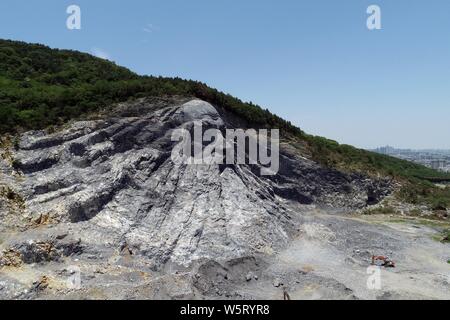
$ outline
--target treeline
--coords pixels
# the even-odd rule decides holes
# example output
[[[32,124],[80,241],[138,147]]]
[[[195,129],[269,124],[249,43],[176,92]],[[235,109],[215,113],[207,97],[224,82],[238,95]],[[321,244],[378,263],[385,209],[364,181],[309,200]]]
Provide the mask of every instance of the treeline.
[[[41,129],[51,125],[58,124],[87,113],[94,112],[113,103],[139,97],[176,95],[197,97],[229,110],[246,119],[251,123],[259,126],[278,127],[283,130],[301,132],[289,122],[252,103],[245,103],[238,99],[213,89],[202,83],[174,78],[139,76],[132,72],[111,62],[74,51],[51,49],[42,45],[0,40],[0,119],[0,132],[14,132],[20,130]]]

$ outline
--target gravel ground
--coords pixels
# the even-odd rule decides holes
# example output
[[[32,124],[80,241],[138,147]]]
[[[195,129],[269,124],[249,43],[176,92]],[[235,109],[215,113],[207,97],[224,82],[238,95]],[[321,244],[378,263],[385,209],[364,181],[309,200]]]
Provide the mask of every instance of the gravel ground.
[[[100,254],[72,256],[56,262],[42,264],[38,263],[2,269],[0,273],[0,297],[23,299],[277,299],[283,299],[284,292],[292,299],[450,299],[450,265],[446,262],[450,257],[450,245],[434,240],[438,232],[436,227],[420,224],[416,221],[401,222],[384,216],[354,217],[324,213],[317,211],[302,212],[297,235],[283,251],[269,255],[245,257],[226,261],[200,260],[188,267],[167,264],[163,270],[152,270],[143,257],[121,253],[104,251]],[[396,263],[396,268],[380,268],[381,289],[368,289],[367,282],[371,275],[367,273],[373,255],[386,255]],[[69,281],[74,275],[70,269],[71,265],[80,266],[80,288],[68,288]]]

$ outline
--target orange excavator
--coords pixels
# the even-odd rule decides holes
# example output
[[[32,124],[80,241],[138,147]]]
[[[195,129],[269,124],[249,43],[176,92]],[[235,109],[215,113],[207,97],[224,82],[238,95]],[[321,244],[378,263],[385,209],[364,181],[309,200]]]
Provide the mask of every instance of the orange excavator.
[[[388,268],[395,268],[395,262],[394,262],[387,257],[383,256],[377,256],[373,255],[372,258],[372,265],[379,265]]]

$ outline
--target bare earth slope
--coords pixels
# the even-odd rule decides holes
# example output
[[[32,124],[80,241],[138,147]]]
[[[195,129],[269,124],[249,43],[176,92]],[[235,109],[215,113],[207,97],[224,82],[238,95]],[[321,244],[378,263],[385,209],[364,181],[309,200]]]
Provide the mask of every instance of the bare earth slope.
[[[345,213],[379,202],[392,191],[389,181],[372,179],[356,174],[351,175],[324,168],[305,158],[285,142],[281,145],[280,170],[276,176],[261,177],[257,166],[241,165],[175,165],[170,155],[177,142],[171,142],[172,130],[179,128],[192,129],[193,121],[201,121],[204,128],[232,129],[234,121],[226,112],[200,100],[166,99],[143,99],[136,102],[119,105],[98,120],[76,122],[53,134],[40,131],[29,132],[21,136],[15,147],[4,147],[1,163],[0,232],[0,297],[26,299],[49,298],[208,298],[279,298],[283,285],[293,298],[393,298],[406,297],[449,298],[445,254],[448,246],[429,240],[429,234],[409,230],[395,230],[388,227],[323,213]],[[386,289],[379,293],[366,290],[366,270],[372,253],[397,255],[406,264],[386,273]],[[79,276],[82,284],[74,286],[70,283]],[[421,249],[427,256],[417,254]]]

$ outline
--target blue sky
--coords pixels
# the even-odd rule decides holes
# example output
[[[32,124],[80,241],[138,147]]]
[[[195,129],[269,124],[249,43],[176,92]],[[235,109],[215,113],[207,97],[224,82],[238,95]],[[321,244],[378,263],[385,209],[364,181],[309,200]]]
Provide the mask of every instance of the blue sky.
[[[245,0],[162,0],[158,1],[118,0],[46,0],[36,1],[2,0],[0,4],[0,37],[46,44],[52,47],[74,49],[104,56],[141,74],[172,76],[198,80],[245,100],[255,102],[290,120],[306,131],[360,147],[369,148],[388,144],[399,147],[418,148],[450,148],[450,0],[371,0]],[[82,13],[82,30],[67,30],[66,25],[66,8],[72,4],[80,5]],[[372,4],[380,5],[382,12],[382,30],[369,31],[366,26],[367,7]]]

